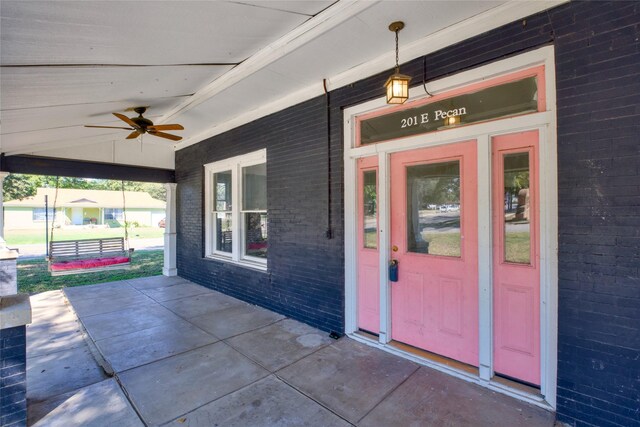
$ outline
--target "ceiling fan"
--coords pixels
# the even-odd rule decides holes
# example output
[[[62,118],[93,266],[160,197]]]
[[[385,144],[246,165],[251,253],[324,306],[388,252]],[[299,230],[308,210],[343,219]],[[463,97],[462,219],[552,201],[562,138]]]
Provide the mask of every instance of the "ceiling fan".
[[[182,140],[181,136],[174,135],[162,132],[165,130],[184,130],[183,126],[179,124],[170,124],[154,125],[152,121],[143,117],[143,113],[146,111],[147,107],[136,107],[131,109],[140,115],[136,117],[129,118],[122,114],[116,113],[112,113],[112,114],[132,127],[123,127],[101,126],[85,125],[85,127],[96,128],[104,128],[132,130],[133,132],[126,137],[126,139],[135,139],[139,136],[146,133],[151,135],[176,141]],[[130,108],[124,111],[131,111]]]

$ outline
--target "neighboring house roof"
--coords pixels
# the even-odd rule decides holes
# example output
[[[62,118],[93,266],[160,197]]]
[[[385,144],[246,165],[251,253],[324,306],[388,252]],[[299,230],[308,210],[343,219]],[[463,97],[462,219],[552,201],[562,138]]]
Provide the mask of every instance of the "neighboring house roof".
[[[58,192],[55,204],[57,208],[65,207],[110,208],[123,208],[123,191],[96,190],[74,189],[64,189],[60,188]],[[48,195],[48,203],[50,207],[53,207],[56,196],[56,188],[38,188],[35,196],[29,197],[20,200],[4,201],[4,207],[37,207],[44,208],[44,203],[45,195]],[[165,202],[151,197],[147,192],[124,191],[125,205],[127,209],[134,208],[165,209]]]
[[[98,202],[91,200],[90,200],[86,198],[82,198],[82,199],[75,200],[70,202],[71,203],[94,203],[94,204]]]

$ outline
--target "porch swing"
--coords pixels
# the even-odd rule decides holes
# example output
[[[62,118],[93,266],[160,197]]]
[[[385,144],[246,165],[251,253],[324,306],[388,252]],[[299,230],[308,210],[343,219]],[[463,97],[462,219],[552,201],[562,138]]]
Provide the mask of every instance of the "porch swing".
[[[59,177],[57,177],[53,209],[54,213],[50,235],[50,240],[48,261],[49,271],[52,276],[71,275],[113,270],[129,269],[131,265],[131,256],[134,249],[129,247],[128,226],[126,219],[124,181],[122,181],[123,211],[125,237],[54,241],[55,215],[59,184]]]

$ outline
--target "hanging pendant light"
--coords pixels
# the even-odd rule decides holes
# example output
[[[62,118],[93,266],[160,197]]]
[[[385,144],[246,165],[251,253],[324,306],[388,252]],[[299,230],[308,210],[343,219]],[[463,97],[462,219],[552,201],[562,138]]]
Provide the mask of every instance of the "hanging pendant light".
[[[398,36],[398,32],[404,28],[404,23],[401,21],[397,21],[389,24],[389,30],[395,33],[395,46],[396,60],[395,73],[390,76],[385,84],[386,91],[387,93],[386,98],[387,104],[403,104],[408,98],[410,77],[399,73],[399,59]]]

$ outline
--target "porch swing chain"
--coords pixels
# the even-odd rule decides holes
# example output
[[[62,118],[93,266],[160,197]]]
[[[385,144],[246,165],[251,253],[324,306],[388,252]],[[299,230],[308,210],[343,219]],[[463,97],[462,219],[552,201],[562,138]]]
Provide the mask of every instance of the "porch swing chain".
[[[56,214],[57,210],[56,210],[58,194],[59,186],[59,176],[56,176],[56,181],[54,198],[53,209],[53,214],[50,235],[49,244],[50,246],[53,241],[54,231],[56,218]],[[51,252],[49,247],[49,249],[49,255]]]
[[[121,180],[121,185],[123,201],[123,210],[124,230],[126,246],[126,249],[131,252],[128,235],[128,224],[126,214],[125,192],[125,185],[124,180]]]

